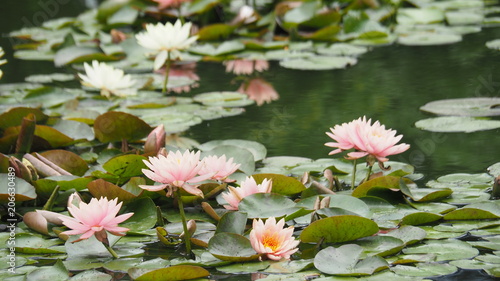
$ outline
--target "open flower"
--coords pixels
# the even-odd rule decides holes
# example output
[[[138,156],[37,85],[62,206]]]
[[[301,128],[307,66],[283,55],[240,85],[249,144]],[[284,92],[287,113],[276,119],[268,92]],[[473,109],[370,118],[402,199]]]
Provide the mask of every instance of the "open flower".
[[[294,226],[291,226],[284,229],[285,220],[282,219],[276,223],[275,217],[271,217],[266,220],[265,224],[261,219],[253,219],[253,228],[250,234],[250,242],[255,251],[260,254],[266,254],[267,258],[273,260],[290,259],[290,256],[298,250],[297,246],[300,242],[293,237]]]
[[[254,78],[249,81],[243,83],[237,91],[241,93],[244,93],[248,95],[250,99],[254,100],[259,107],[265,103],[269,103],[272,101],[279,99],[279,95],[276,91],[271,84],[265,81],[261,78]]]
[[[215,180],[227,182],[233,182],[234,180],[227,179],[227,177],[235,172],[239,168],[241,164],[233,163],[233,157],[226,161],[226,156],[222,155],[220,158],[215,155],[211,155],[203,158],[203,166],[200,170],[199,174],[207,174],[211,173],[214,174],[211,178]]]
[[[162,183],[162,185],[155,185],[151,186],[147,185],[140,185],[141,188],[154,192],[168,188],[167,196],[171,196],[175,188],[183,188],[186,192],[203,197],[203,192],[197,188],[197,185],[191,185],[208,179],[213,175],[213,173],[205,174],[197,176],[203,165],[201,161],[199,161],[200,155],[199,151],[195,153],[187,150],[183,153],[179,151],[173,152],[169,152],[167,156],[159,155],[156,157],[149,157],[148,161],[144,160],[144,162],[150,170],[146,169],[142,169],[142,172],[149,178],[157,182]]]
[[[270,193],[272,189],[272,180],[264,179],[261,184],[257,184],[253,177],[248,177],[243,181],[241,182],[240,187],[236,187],[228,186],[228,192],[221,193],[223,198],[230,205],[224,205],[225,208],[229,210],[238,210],[238,206],[240,201],[245,197],[252,194],[259,193]]]
[[[327,146],[337,148],[329,153],[330,155],[353,148],[358,151],[351,152],[347,154],[350,159],[357,159],[369,155],[373,156],[380,162],[388,161],[387,156],[401,153],[409,149],[409,145],[405,143],[397,144],[401,139],[402,135],[396,136],[396,131],[391,129],[387,129],[377,121],[371,125],[371,119],[366,120],[365,116],[356,120],[338,125],[331,129],[331,133],[327,132],[326,134],[338,142],[331,142],[324,144]]]
[[[224,61],[223,63],[226,67],[226,72],[232,72],[237,75],[246,75],[251,74],[255,71],[259,72],[263,72],[269,68],[269,64],[268,61],[264,60],[257,60],[237,59],[239,60],[234,60]]]
[[[174,24],[168,22],[164,24],[160,23],[154,24],[148,24],[145,26],[146,30],[136,35],[136,39],[138,40],[138,44],[157,53],[154,64],[154,69],[158,70],[167,60],[179,57],[179,51],[186,49],[197,40],[198,36],[190,36],[192,23],[188,22],[184,24],[178,19]]]
[[[137,91],[135,87],[136,81],[132,79],[130,75],[125,75],[124,71],[120,69],[117,69],[104,63],[94,60],[91,65],[84,63],[84,66],[86,74],[78,74],[82,80],[82,84],[89,87],[99,89],[101,90],[101,95],[108,97],[112,94],[118,96],[124,96],[135,95]]]
[[[118,216],[117,215],[122,205],[122,202],[118,203],[116,198],[112,200],[102,197],[98,200],[93,197],[89,203],[79,202],[78,207],[72,203],[75,195],[71,195],[67,208],[69,212],[73,217],[61,216],[62,223],[73,230],[64,231],[60,234],[72,235],[83,234],[75,242],[87,239],[93,235],[100,241],[107,244],[107,236],[106,231],[114,235],[121,236],[130,229],[122,227],[119,227],[118,224],[126,220],[134,214],[132,213],[123,214]]]

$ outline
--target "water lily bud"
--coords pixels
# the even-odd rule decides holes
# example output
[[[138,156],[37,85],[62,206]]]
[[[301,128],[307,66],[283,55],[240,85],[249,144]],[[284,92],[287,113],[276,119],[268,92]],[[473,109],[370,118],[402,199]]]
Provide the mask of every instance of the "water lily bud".
[[[165,140],[166,136],[163,123],[162,125],[157,126],[148,136],[145,143],[144,148],[145,155],[146,154],[150,154],[157,155],[161,148],[165,147]]]
[[[190,235],[191,238],[192,236],[195,232],[197,227],[196,224],[195,220],[189,220],[187,223],[187,228]],[[182,233],[178,236],[182,238],[185,235],[183,231]]]
[[[113,28],[110,32],[112,38],[112,42],[116,44],[117,44],[125,40],[126,40],[127,37],[126,37],[125,33],[122,32],[118,30],[114,29]]]

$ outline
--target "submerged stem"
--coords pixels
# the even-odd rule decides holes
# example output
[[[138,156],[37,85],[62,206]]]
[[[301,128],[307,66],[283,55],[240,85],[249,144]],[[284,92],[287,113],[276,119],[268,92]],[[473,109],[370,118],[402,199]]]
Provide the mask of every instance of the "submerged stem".
[[[353,162],[353,166],[351,182],[351,189],[354,189],[355,185],[356,169],[357,163],[357,159],[354,159]]]
[[[186,218],[183,206],[183,203],[181,198],[180,189],[177,189],[176,194],[178,204],[180,213],[181,215],[182,222],[184,234],[184,238],[186,247],[186,251],[188,255],[191,255],[191,245],[190,241],[191,235],[188,229],[187,225]]]
[[[169,77],[169,73],[171,65],[171,55],[169,50],[168,52],[166,62],[165,74],[165,78],[164,79],[162,93],[166,93],[167,85]]]
[[[103,243],[103,244],[112,256],[116,259],[118,258],[118,256],[116,252],[111,248],[111,246],[105,243]]]

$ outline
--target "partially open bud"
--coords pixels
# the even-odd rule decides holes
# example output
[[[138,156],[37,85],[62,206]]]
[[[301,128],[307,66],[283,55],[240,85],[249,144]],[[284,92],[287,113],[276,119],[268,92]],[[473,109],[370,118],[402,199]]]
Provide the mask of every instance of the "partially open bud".
[[[144,148],[144,150],[145,154],[156,155],[157,155],[161,148],[164,148],[165,144],[165,140],[166,136],[163,123],[161,124],[155,128],[148,136],[145,143]]]
[[[118,30],[114,29],[113,28],[110,32],[112,38],[112,42],[116,44],[117,44],[123,41],[127,38],[125,34],[125,33],[122,32]]]

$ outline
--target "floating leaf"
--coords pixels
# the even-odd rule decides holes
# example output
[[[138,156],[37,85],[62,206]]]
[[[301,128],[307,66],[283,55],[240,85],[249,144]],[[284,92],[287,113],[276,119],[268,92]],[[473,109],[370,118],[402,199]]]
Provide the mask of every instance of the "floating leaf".
[[[230,145],[246,149],[250,151],[253,154],[255,162],[264,159],[267,153],[265,146],[260,143],[254,141],[235,139],[228,139],[226,140],[215,140],[204,143],[198,146],[199,149],[203,151],[208,151],[213,149],[221,145]]]
[[[132,141],[141,139],[147,136],[152,130],[152,128],[142,120],[133,115],[122,112],[111,111],[101,115],[94,120],[94,129],[96,137],[99,141],[105,143],[126,140]]]
[[[83,160],[80,156],[70,151],[64,150],[50,150],[40,153],[41,157],[42,156],[59,167],[72,174],[79,176],[83,176],[89,168],[87,162]]]
[[[348,215],[344,215],[342,216],[335,216],[322,219],[315,221],[305,228],[300,235],[300,241],[307,243],[311,243],[318,242],[324,239],[325,242],[330,243],[334,243],[350,241],[375,234],[379,229],[377,224],[371,220],[363,217]]]
[[[325,48],[318,48],[317,51],[318,53],[323,55],[338,56],[358,56],[367,52],[369,48],[343,43],[337,43]]]
[[[122,155],[114,157],[109,160],[103,164],[102,168],[111,174],[118,176],[122,178],[126,178],[130,177],[143,175],[142,169],[147,169],[147,167],[143,161],[148,159],[142,155],[131,154],[127,155]]]
[[[400,239],[407,245],[413,244],[424,239],[426,236],[426,232],[422,229],[418,227],[408,226],[404,226],[400,228],[399,228],[388,233],[386,235],[398,238]]]
[[[90,193],[96,198],[106,197],[110,200],[117,198],[119,202],[124,201],[129,201],[137,197],[136,196],[111,183],[106,181],[102,179],[98,179],[88,183],[87,187]]]
[[[403,253],[408,254],[417,254],[436,253],[436,261],[456,260],[473,258],[479,254],[479,251],[471,246],[467,243],[462,241],[456,240],[445,240],[435,241],[429,240],[423,245],[414,246],[403,249]]]
[[[57,262],[52,266],[43,267],[38,269],[34,270],[26,275],[26,279],[29,280],[52,281],[53,280],[67,280],[69,277],[69,273],[65,266],[64,265],[61,260],[57,260]]]
[[[304,207],[312,210],[314,208],[314,204],[318,197],[321,199],[328,197],[330,198],[330,207],[336,208],[340,208],[346,210],[364,217],[371,218],[372,212],[367,204],[361,200],[352,196],[337,194],[334,195],[326,194],[324,195],[320,195],[308,197],[304,199],[297,203],[297,207]]]
[[[5,112],[0,115],[0,128],[5,129],[9,127],[17,126],[21,125],[23,119],[30,114],[33,114],[35,117],[35,121],[39,124],[44,123],[49,117],[39,109],[35,108],[23,107],[17,107],[9,110]]]
[[[76,140],[84,139],[85,140],[92,141],[94,138],[94,132],[90,126],[85,123],[76,121],[68,120],[60,120],[52,125],[53,128],[70,137]]]
[[[253,260],[256,260],[260,255],[256,253],[254,249],[253,249],[249,240],[243,236],[237,234],[231,233],[220,233],[215,235],[210,239],[208,247],[209,252],[216,257],[224,261],[241,262]]]
[[[439,220],[444,216],[441,215],[432,213],[424,212],[415,212],[417,213],[413,213],[409,214],[402,218],[401,223],[401,224],[406,225],[419,225],[426,224]]]
[[[194,100],[208,106],[236,107],[246,106],[254,103],[254,101],[248,98],[247,94],[236,92],[230,92],[227,91],[223,92],[211,92],[199,94],[193,97]]]
[[[69,280],[74,281],[91,281],[89,280],[96,281],[110,281],[114,278],[110,275],[96,270],[89,270],[82,272],[75,275]]]
[[[493,40],[485,42],[487,43],[485,44],[487,48],[495,50],[500,50],[500,39],[495,39]]]
[[[388,268],[388,263],[382,258],[378,256],[372,256],[360,261],[360,257],[363,251],[362,247],[355,244],[348,244],[338,247],[340,248],[329,247],[322,250],[315,256],[314,261],[315,267],[322,272],[333,275],[348,276],[363,276],[370,275],[377,271]]]
[[[62,49],[56,52],[54,59],[54,63],[57,68],[61,66],[75,63],[88,62],[93,61],[91,60],[106,61],[115,60],[116,58],[107,55],[103,53],[100,49],[95,47],[75,46],[71,46]]]
[[[414,8],[399,8],[397,15],[397,22],[400,24],[404,24],[408,25],[415,24],[427,24],[440,22],[444,20],[445,18],[443,11],[439,9],[426,8],[422,9]]]
[[[406,245],[401,239],[391,236],[371,236],[367,237],[361,238],[356,241],[356,245],[362,246],[363,250],[363,256],[371,256],[376,255],[382,257],[392,255],[397,253]]]
[[[205,277],[211,274],[207,270],[201,267],[192,265],[175,265],[169,267],[153,270],[148,270],[133,268],[129,269],[128,273],[134,280],[141,281],[176,281],[193,279]]]
[[[450,34],[444,33],[432,33],[429,32],[425,33],[418,33],[408,34],[404,36],[399,36],[397,42],[402,45],[415,46],[440,45],[456,43],[462,41],[462,36],[460,35],[449,33]]]
[[[472,98],[449,99],[433,101],[426,104],[420,108],[420,110],[439,115],[466,116],[474,117],[495,116],[500,115],[500,98],[495,97],[491,98],[483,97],[478,97]]]
[[[400,184],[400,177],[388,176],[382,176],[384,177],[379,177],[365,182],[360,185],[353,191],[352,196],[359,198],[365,196],[369,195],[370,191],[376,189],[395,189],[399,190]]]
[[[189,50],[191,52],[202,55],[217,56],[223,55],[243,50],[246,46],[244,44],[238,41],[226,41],[216,47],[212,44],[202,44],[191,47]]]
[[[202,155],[203,157],[213,155],[219,156],[226,155],[226,159],[233,158],[233,163],[237,163],[240,164],[239,170],[243,172],[248,175],[254,174],[255,166],[255,161],[253,155],[251,151],[245,148],[237,146],[231,145],[219,145],[212,149],[207,151],[203,151]]]
[[[140,232],[145,230],[150,229],[156,224],[157,216],[156,206],[152,200],[148,197],[139,199],[127,204],[123,212],[123,213],[132,212],[135,214],[119,226],[129,228],[131,232]]]
[[[427,277],[447,275],[455,272],[459,269],[452,265],[447,264],[435,263],[417,263],[416,266],[397,265],[390,269],[398,274],[403,275],[417,277]]]
[[[240,212],[227,212],[221,217],[216,230],[216,234],[224,232],[235,233],[240,235],[244,235],[247,219],[247,214]]]
[[[252,194],[245,197],[240,201],[238,206],[239,210],[248,214],[248,218],[258,218],[279,217],[287,215],[293,213],[299,209],[294,202],[290,199],[284,196],[279,194],[269,193],[255,193],[257,194]]]
[[[443,117],[439,117],[431,118],[420,120],[415,123],[415,126],[420,129],[435,132],[463,132],[467,133],[486,130],[490,130],[500,128],[500,121],[496,120],[487,120],[468,117],[448,116]]]
[[[495,219],[500,218],[500,206],[493,202],[482,202],[468,205],[464,207],[453,211],[449,213],[445,214],[444,219],[449,220],[461,220],[474,219],[472,220],[481,219]]]
[[[347,57],[321,56],[314,56],[312,57],[295,59],[291,59],[285,60],[280,61],[280,66],[291,69],[306,70],[320,70],[341,69],[357,64],[357,59],[351,57]]]
[[[291,195],[299,193],[307,188],[298,180],[296,178],[278,174],[272,174],[266,173],[268,174],[255,174],[251,176],[255,179],[257,184],[261,184],[264,179],[272,180],[272,192],[284,195]]]
[[[16,177],[13,173],[0,173],[0,180],[3,184],[0,185],[0,202],[5,203],[9,202],[9,197],[14,196],[16,202],[20,202],[35,199],[37,195],[33,186],[24,180]]]
[[[257,262],[237,263],[229,265],[215,268],[221,272],[234,274],[243,273],[252,273],[265,269],[269,267],[270,263],[269,261],[261,261]]]

